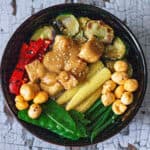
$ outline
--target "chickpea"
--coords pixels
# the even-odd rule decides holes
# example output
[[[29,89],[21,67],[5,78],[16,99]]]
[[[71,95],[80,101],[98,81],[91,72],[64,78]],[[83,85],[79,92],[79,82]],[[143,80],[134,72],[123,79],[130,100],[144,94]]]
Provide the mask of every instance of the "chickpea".
[[[18,102],[24,102],[24,100],[23,96],[19,95],[18,94],[15,98],[15,102],[17,103]]]
[[[121,98],[122,95],[125,90],[124,91],[124,86],[123,85],[120,85],[115,89],[115,93],[114,91],[116,98]]]
[[[29,101],[30,101],[34,98],[36,94],[39,90],[39,86],[38,88],[37,84],[26,83],[22,85],[20,89],[20,94],[23,96],[24,100]]]
[[[37,104],[41,104],[46,102],[48,99],[48,93],[44,91],[39,91],[41,92],[38,92],[36,96],[34,98],[33,102]]]
[[[102,93],[102,94],[106,94],[105,93],[113,91],[116,87],[116,83],[114,81],[110,80],[109,80],[105,82],[103,86]]]
[[[130,105],[133,101],[133,94],[130,92],[124,92],[121,98],[121,102],[126,105]]]
[[[28,108],[29,106],[28,102],[26,101],[24,101],[24,99],[21,95],[17,95],[15,98],[16,105],[15,103],[15,105],[18,110],[23,110]]]
[[[118,61],[116,61],[114,65],[114,67],[115,71],[120,72],[124,72],[122,71],[126,72],[128,70],[128,66],[127,62],[120,60]]]
[[[28,101],[27,103],[26,101],[22,103],[18,102],[15,104],[16,108],[19,110],[24,110],[28,108],[29,106]]]
[[[120,85],[123,85],[128,78],[128,77],[127,73],[123,72],[114,72],[111,77],[112,80],[116,83]]]
[[[35,119],[39,117],[42,111],[42,109],[40,105],[36,104],[32,104],[29,108],[28,112],[28,116],[33,119]]]
[[[133,92],[137,90],[138,86],[138,81],[135,79],[130,79],[126,80],[126,82],[124,84],[124,88],[126,91]]]
[[[102,102],[104,106],[109,106],[110,105],[115,101],[115,97],[113,93],[109,92],[107,92],[107,93],[102,95],[101,98]]]
[[[116,100],[112,105],[112,109],[115,114],[120,115],[124,113],[126,111],[127,107],[127,106],[121,103],[121,100]]]

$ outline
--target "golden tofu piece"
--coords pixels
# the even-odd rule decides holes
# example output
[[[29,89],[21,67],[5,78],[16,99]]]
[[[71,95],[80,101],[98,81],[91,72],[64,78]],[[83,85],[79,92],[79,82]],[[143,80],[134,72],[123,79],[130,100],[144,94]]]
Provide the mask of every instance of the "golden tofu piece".
[[[52,85],[57,82],[57,78],[56,80],[57,74],[53,72],[49,72],[47,73],[41,78],[41,82],[49,85]]]
[[[63,86],[66,90],[70,89],[76,86],[77,86],[78,82],[78,80],[71,74],[65,71],[62,71],[57,78],[57,79]]]
[[[43,64],[49,72],[53,72],[58,73],[62,70],[63,70],[64,64],[63,56],[59,56],[58,53],[57,53],[54,51],[50,51],[46,53],[43,59]]]
[[[25,68],[27,72],[28,76],[31,82],[32,81],[33,82],[39,79],[40,78],[41,78],[45,75],[47,71],[43,64],[38,60],[34,60],[34,61],[26,65]]]
[[[79,80],[77,81],[81,81],[85,80],[86,76],[88,72],[88,67],[86,62],[85,62],[81,59],[76,56],[72,56],[72,58],[71,56],[65,65],[64,70],[68,72],[70,72]]]
[[[46,84],[41,82],[40,85],[41,89],[47,92],[48,92],[49,96],[55,96],[63,90],[63,87],[60,83],[56,82],[55,84],[51,85]]]
[[[102,55],[104,48],[104,47],[103,43],[98,41],[96,38],[93,38],[89,40],[84,44],[82,45],[81,50],[78,56],[82,59],[89,63],[93,63],[99,60],[99,59]]]

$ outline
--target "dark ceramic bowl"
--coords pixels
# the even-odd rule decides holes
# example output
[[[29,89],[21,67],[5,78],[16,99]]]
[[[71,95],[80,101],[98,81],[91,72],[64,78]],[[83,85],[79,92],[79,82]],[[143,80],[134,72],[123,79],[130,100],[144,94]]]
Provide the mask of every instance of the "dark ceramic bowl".
[[[2,74],[1,73],[2,88],[7,104],[11,111],[19,122],[29,131],[33,134],[42,139],[51,143],[67,146],[82,146],[91,144],[89,140],[85,138],[86,139],[81,139],[77,141],[73,141],[61,138],[61,137],[47,130],[27,123],[22,121],[17,118],[17,111],[15,107],[14,99],[14,95],[9,93],[8,85],[8,81],[13,70],[17,62],[19,51],[23,42],[28,40],[35,29],[44,24],[49,23],[51,19],[53,19],[58,15],[62,13],[71,13],[77,16],[86,16],[92,19],[101,19],[108,24],[114,29],[116,35],[122,38],[125,42],[129,50],[128,54],[128,58],[127,58],[132,65],[134,70],[134,78],[138,79],[139,84],[139,88],[135,95],[135,100],[128,110],[123,116],[123,122],[118,122],[112,127],[107,129],[101,134],[99,134],[92,144],[98,143],[103,141],[111,137],[116,134],[122,129],[130,122],[137,112],[143,100],[146,89],[147,81],[147,72],[145,60],[142,49],[141,48],[135,37],[129,29],[117,18],[108,12],[102,9],[93,6],[81,4],[63,4],[61,5],[54,6],[43,10],[35,14],[28,19],[18,28],[9,41],[5,50],[2,60],[1,66]]]

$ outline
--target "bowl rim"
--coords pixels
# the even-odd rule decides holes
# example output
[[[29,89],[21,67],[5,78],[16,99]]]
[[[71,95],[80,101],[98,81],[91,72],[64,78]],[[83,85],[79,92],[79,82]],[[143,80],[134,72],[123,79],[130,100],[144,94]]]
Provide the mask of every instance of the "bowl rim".
[[[4,105],[5,103],[10,112],[19,123],[22,126],[30,133],[35,136],[42,140],[52,144],[55,144],[61,146],[67,146],[76,147],[76,146],[80,147],[84,146],[88,146],[100,143],[111,138],[117,134],[129,124],[133,119],[137,113],[142,103],[143,102],[147,87],[147,80],[148,74],[146,60],[142,48],[137,39],[133,33],[126,24],[123,23],[119,18],[102,8],[87,4],[81,3],[60,3],[62,4],[53,5],[39,11],[29,17],[22,23],[17,28],[9,39],[3,53],[1,61],[0,79],[2,90],[2,94],[5,100]],[[142,60],[141,64],[142,63],[144,70],[143,69],[144,75],[143,88],[142,93],[139,98],[140,102],[138,104],[132,115],[123,125],[113,132],[106,137],[101,140],[98,141],[98,140],[92,143],[83,143],[82,145],[68,144],[62,144],[52,141],[50,141],[41,137],[30,130],[21,122],[15,114],[9,105],[8,100],[6,96],[5,89],[3,85],[3,76],[2,69],[4,65],[4,61],[5,55],[9,45],[11,44],[11,40],[17,32],[19,32],[21,27],[33,18],[45,13],[46,12],[50,9],[53,9],[65,6],[72,7],[78,7],[82,5],[84,7],[92,7],[96,9],[98,9],[106,13],[107,14],[117,22],[117,24],[121,25],[121,28],[127,32],[134,42],[135,47],[136,45],[137,50],[140,54]]]

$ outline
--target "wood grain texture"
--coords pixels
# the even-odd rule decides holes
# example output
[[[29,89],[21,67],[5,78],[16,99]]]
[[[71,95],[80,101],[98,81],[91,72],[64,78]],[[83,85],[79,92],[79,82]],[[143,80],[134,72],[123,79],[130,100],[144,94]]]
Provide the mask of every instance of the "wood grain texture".
[[[95,6],[104,8],[121,19],[124,22],[128,25],[139,41],[143,49],[145,54],[148,67],[148,71],[150,74],[150,10],[150,0],[73,0],[42,0],[0,0],[0,60],[4,49],[9,39],[13,33],[16,29],[23,21],[34,13],[42,9],[55,4],[67,2],[77,2],[95,5]],[[111,150],[132,150],[136,149],[145,150],[150,150],[150,91],[150,83],[148,82],[147,92],[144,100],[143,104],[138,113],[131,123],[123,130],[118,134],[112,138],[102,143],[88,147],[78,148],[72,148],[68,147],[66,148],[50,144],[43,141],[33,136],[20,126],[11,115],[4,105],[4,99],[0,91],[0,150],[48,150]],[[150,81],[150,76],[148,76],[148,80]]]

